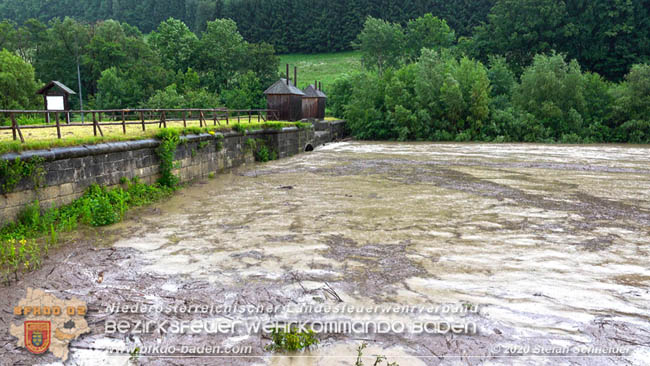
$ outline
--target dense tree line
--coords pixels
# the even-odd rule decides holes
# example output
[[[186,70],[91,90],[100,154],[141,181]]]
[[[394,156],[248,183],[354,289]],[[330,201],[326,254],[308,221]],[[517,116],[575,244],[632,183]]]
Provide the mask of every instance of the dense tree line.
[[[619,80],[628,72],[631,65],[641,62],[648,62],[650,55],[650,0],[498,0],[488,16],[488,21],[476,29],[474,35],[474,55],[486,61],[489,54],[503,54],[517,73],[530,64],[536,54],[549,52],[553,50],[567,54],[570,59],[576,59],[587,70],[596,72],[612,80]]]
[[[39,106],[34,96],[37,84],[34,79],[42,81],[58,80],[78,91],[78,69],[87,108],[97,108],[174,107],[211,108],[224,105],[233,108],[264,107],[263,86],[269,85],[277,79],[278,59],[272,46],[264,43],[257,44],[246,42],[238,31],[235,23],[229,19],[218,19],[207,23],[206,29],[197,36],[182,21],[171,18],[159,24],[155,30],[145,37],[137,28],[121,22],[110,20],[89,24],[80,23],[70,18],[56,19],[46,25],[32,18],[20,27],[6,21],[0,23],[0,46],[3,65],[0,69],[0,83],[3,87],[2,106],[13,109],[26,109]],[[80,108],[77,98],[71,100],[74,108]]]
[[[484,21],[495,0],[404,0],[399,2],[384,0],[212,0],[141,0],[137,1],[117,0],[0,0],[0,19],[9,19],[20,25],[32,18],[47,24],[51,19],[69,17],[89,23],[111,19],[137,26],[142,32],[147,33],[157,28],[159,23],[171,17],[181,20],[193,31],[198,34],[204,30],[208,22],[218,18],[230,18],[236,22],[241,33],[247,41],[254,43],[265,42],[273,45],[280,52],[327,52],[351,49],[351,43],[362,28],[364,20],[368,15],[379,18],[402,23],[428,12],[446,20],[460,35],[470,36],[474,27]]]
[[[504,56],[489,54],[485,63],[470,56],[477,48],[474,40],[452,42],[454,33],[443,20],[427,15],[407,23],[407,27],[369,17],[356,43],[362,53],[366,72],[339,79],[329,90],[332,112],[347,119],[354,136],[364,139],[426,140],[441,141],[554,142],[578,143],[587,142],[623,142],[650,143],[650,64],[641,62],[624,69],[626,74],[621,82],[608,81],[596,72],[584,71],[577,60],[540,46],[545,41],[537,39],[529,44],[531,49],[517,42],[518,36],[509,36],[519,46]],[[641,58],[630,58],[628,62],[641,61]],[[498,35],[494,34],[493,41],[498,41]]]
[[[646,61],[650,52],[650,0],[406,0],[400,1],[374,0],[142,0],[137,2],[121,0],[0,0],[0,19],[7,19],[19,25],[29,25],[29,19],[34,18],[45,24],[52,19],[69,17],[88,23],[111,19],[136,26],[145,33],[155,30],[161,22],[171,17],[181,20],[197,35],[205,30],[209,21],[220,18],[234,19],[242,36],[250,43],[271,43],[277,52],[332,52],[350,49],[367,16],[404,25],[427,12],[445,21],[461,40],[471,40],[471,55],[486,63],[490,54],[503,54],[518,75],[532,60],[534,55],[555,50],[578,60],[586,70],[597,72],[611,80],[620,80],[633,64]]]

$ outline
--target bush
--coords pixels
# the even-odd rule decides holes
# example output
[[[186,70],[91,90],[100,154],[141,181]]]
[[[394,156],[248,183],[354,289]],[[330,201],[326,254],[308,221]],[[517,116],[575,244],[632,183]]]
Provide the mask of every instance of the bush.
[[[533,64],[526,69],[521,77],[521,83],[515,87],[513,95],[513,104],[523,111],[530,113],[546,127],[551,129],[553,136],[557,138],[565,134],[581,133],[583,119],[582,115],[586,106],[584,93],[585,85],[584,79],[579,66],[575,60],[567,63],[562,55],[553,54],[535,56]]]
[[[264,108],[266,104],[266,100],[262,92],[263,88],[260,81],[252,71],[248,71],[247,73],[239,75],[235,78],[232,87],[222,93],[221,100],[224,105],[231,109],[259,109]]]
[[[0,94],[0,109],[30,109],[37,106],[39,100],[36,94],[38,87],[35,80],[34,68],[28,63],[18,56],[0,47],[0,90],[3,90]]]
[[[108,197],[101,195],[89,200],[88,204],[90,208],[91,218],[90,224],[93,226],[106,226],[118,222],[118,217]]]
[[[270,152],[268,148],[264,145],[263,145],[256,151],[255,152],[255,160],[259,162],[268,162],[270,159]]]
[[[626,122],[619,127],[616,132],[618,140],[633,143],[650,143],[650,121],[642,120],[632,120]]]
[[[650,114],[650,65],[646,64],[633,65],[630,72],[626,75],[625,80],[621,85],[612,89],[613,98],[616,100],[612,115],[613,122],[609,124],[612,128],[619,127],[627,121],[647,119]]]
[[[163,129],[158,133],[157,138],[161,141],[157,151],[157,153],[161,161],[160,167],[161,175],[158,182],[161,186],[173,188],[178,184],[179,178],[173,174],[173,170],[175,167],[174,160],[177,147],[180,141],[179,133],[175,130],[171,129]]]
[[[313,345],[317,345],[319,342],[312,329],[305,331],[299,331],[294,326],[290,329],[275,328],[271,333],[272,343],[266,346],[266,350],[279,352],[286,351],[299,351],[308,348]]]
[[[485,66],[477,61],[464,57],[459,61],[448,52],[436,52],[424,50],[418,65],[418,73],[415,85],[415,91],[421,106],[434,121],[433,128],[454,133],[469,129],[473,137],[477,136],[483,124],[489,116],[490,90],[490,83]]]
[[[345,118],[345,106],[350,103],[353,93],[353,86],[355,83],[355,79],[360,77],[357,75],[354,76],[346,75],[335,80],[329,88],[328,108],[331,114],[332,115],[338,118]]]
[[[352,134],[358,138],[367,140],[374,139],[395,139],[398,135],[396,130],[394,124],[386,119],[383,110],[385,107],[384,93],[385,85],[385,77],[380,77],[375,74],[362,74],[355,82],[353,86],[353,96],[348,104],[345,108],[345,116]]]

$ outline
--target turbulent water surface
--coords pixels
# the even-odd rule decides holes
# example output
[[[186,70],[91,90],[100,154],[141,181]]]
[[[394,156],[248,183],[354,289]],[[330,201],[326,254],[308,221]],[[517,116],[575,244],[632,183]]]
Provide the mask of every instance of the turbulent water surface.
[[[300,156],[246,168],[188,188],[168,202],[142,210],[118,227],[91,241],[96,249],[65,257],[71,274],[89,281],[82,286],[71,277],[68,286],[19,283],[14,291],[32,284],[81,297],[96,308],[93,334],[72,346],[72,364],[93,364],[97,359],[123,365],[128,356],[103,356],[101,352],[85,349],[113,343],[127,345],[140,343],[241,345],[253,347],[252,354],[222,361],[241,365],[354,365],[357,345],[367,342],[366,355],[387,355],[388,361],[408,365],[644,365],[650,360],[650,148],[629,146],[588,146],[367,143],[350,142],[329,145]],[[110,301],[164,303],[309,305],[349,305],[357,307],[446,304],[479,311],[436,314],[393,313],[373,314],[253,314],[230,316],[247,320],[290,320],[294,317],[311,321],[351,319],[409,323],[441,320],[478,325],[476,334],[322,334],[319,348],[289,357],[274,357],[262,348],[270,341],[260,334],[196,335],[109,337],[102,334],[103,304]],[[205,364],[205,359],[142,357],[140,364]],[[157,314],[149,317],[160,320],[167,315]],[[34,283],[46,276],[36,273]],[[103,282],[94,280],[101,273]]]

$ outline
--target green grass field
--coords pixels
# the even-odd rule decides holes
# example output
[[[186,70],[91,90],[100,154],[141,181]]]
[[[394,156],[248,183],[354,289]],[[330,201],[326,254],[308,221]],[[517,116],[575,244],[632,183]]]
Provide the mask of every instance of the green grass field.
[[[293,80],[293,67],[298,66],[298,87],[303,88],[317,80],[323,83],[323,87],[326,91],[328,85],[330,85],[339,77],[347,73],[353,73],[362,70],[361,59],[361,54],[357,51],[349,51],[349,52],[314,54],[292,54],[280,55],[280,72],[283,76],[286,71],[286,64],[289,63],[291,67],[290,75]]]

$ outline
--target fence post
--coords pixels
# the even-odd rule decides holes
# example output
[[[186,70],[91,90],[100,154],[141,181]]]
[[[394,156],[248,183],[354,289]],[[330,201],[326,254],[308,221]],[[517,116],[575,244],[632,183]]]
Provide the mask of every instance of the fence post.
[[[163,109],[162,116],[162,122],[164,126],[164,128],[167,128],[166,119],[166,113]]]
[[[203,127],[203,123],[204,115],[203,111],[200,111],[199,120],[201,129]]]
[[[55,119],[56,123],[57,135],[58,139],[61,139],[61,135],[60,124],[59,116],[58,112],[55,112]]]
[[[121,112],[122,121],[123,133],[125,134],[127,133],[126,130],[125,113],[123,109]]]
[[[257,112],[258,122],[259,124],[261,116],[261,111],[258,110]]]
[[[145,121],[144,112],[141,111],[140,114],[142,125],[142,130],[144,131],[146,130],[145,125]]]
[[[185,129],[187,126],[187,124],[186,117],[187,119],[186,112],[184,109],[183,114],[183,122]]]
[[[226,110],[226,124],[229,125],[229,117],[230,111],[228,110]]]
[[[97,126],[96,127],[102,137],[104,136],[102,131],[101,126],[97,121],[97,119],[95,115],[95,112],[93,112],[93,124]],[[99,112],[99,122],[101,122],[101,112]]]
[[[248,121],[250,125],[251,122],[251,115],[252,113],[250,109],[248,112]]]
[[[95,112],[92,112],[93,124],[93,130],[94,136],[97,136],[97,126]]]
[[[17,141],[16,123],[14,112],[10,114],[11,118],[12,126],[12,132],[14,142],[16,139]]]
[[[21,142],[22,143],[26,142],[25,141],[19,126],[18,125],[14,113],[11,113],[12,131],[13,136],[13,140],[17,140],[17,133],[20,138]]]

